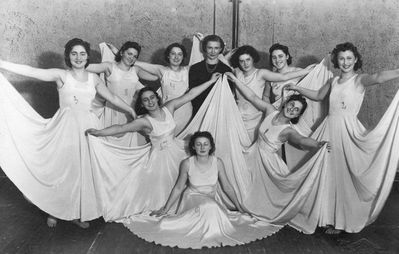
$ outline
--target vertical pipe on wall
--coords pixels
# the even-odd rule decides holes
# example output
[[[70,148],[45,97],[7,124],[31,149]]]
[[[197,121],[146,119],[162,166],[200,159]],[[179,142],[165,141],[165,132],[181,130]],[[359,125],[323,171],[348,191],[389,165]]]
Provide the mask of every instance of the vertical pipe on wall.
[[[213,34],[216,34],[216,0],[214,0],[213,3]]]
[[[231,0],[233,4],[233,14],[232,31],[232,48],[236,48],[238,47],[238,43],[239,21],[239,6],[240,0]]]

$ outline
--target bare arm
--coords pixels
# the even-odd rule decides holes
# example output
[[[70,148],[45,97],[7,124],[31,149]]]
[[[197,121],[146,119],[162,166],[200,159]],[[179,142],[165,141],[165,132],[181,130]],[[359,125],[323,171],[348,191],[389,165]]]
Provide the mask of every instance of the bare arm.
[[[360,83],[365,87],[366,87],[387,82],[388,81],[395,79],[399,77],[399,69],[394,69],[396,70],[391,70],[383,71],[373,74],[363,74],[358,77]]]
[[[274,111],[275,111],[275,109],[273,105],[266,101],[264,101],[259,97],[249,88],[244,85],[233,73],[229,72],[225,73],[225,74],[236,86],[246,99],[250,101],[256,108],[262,111],[265,111],[267,115]]]
[[[169,211],[171,207],[176,201],[180,196],[184,190],[188,178],[189,160],[188,158],[180,162],[179,175],[175,185],[172,190],[170,195],[165,205],[160,209],[152,212],[150,215],[160,216],[165,214]]]
[[[211,78],[211,79],[198,86],[192,88],[185,94],[166,103],[165,105],[171,113],[172,112],[173,112],[180,107],[186,103],[192,100],[198,96],[204,91],[211,85],[217,81],[217,79],[222,75],[219,73],[214,73]]]
[[[110,62],[104,62],[96,64],[91,64],[86,67],[86,70],[90,72],[99,74],[100,73],[107,73],[105,74],[110,75],[112,71],[112,63]]]
[[[299,70],[290,72],[283,73],[273,72],[269,70],[265,69],[260,69],[259,72],[260,77],[261,77],[266,81],[278,82],[279,81],[285,81],[296,78],[305,76],[306,75],[314,68],[314,65],[310,65],[304,69]]]
[[[0,60],[0,68],[17,74],[37,79],[48,82],[53,81],[61,81],[65,75],[65,70],[53,68],[54,69],[47,69],[35,68],[27,65],[17,64],[6,61]]]
[[[289,85],[285,86],[285,89],[290,90],[296,91],[306,97],[312,100],[316,101],[320,101],[324,99],[329,92],[331,87],[331,80],[329,80],[325,85],[318,90],[312,90],[297,86],[298,85],[288,84]]]
[[[86,135],[91,134],[89,135],[98,136],[110,136],[122,134],[129,132],[141,131],[146,129],[147,128],[152,128],[145,118],[140,118],[128,123],[121,125],[113,125],[106,128],[100,130],[94,129],[89,129],[85,131]]]
[[[96,89],[98,93],[99,94],[105,99],[114,105],[130,114],[135,118],[136,114],[133,108],[132,108],[124,101],[118,96],[110,92],[103,82],[99,77],[95,75],[96,81]]]
[[[291,128],[286,128],[280,135],[289,142],[300,147],[303,150],[313,150],[321,148],[323,145],[327,143],[329,148],[329,145],[327,141],[317,141],[311,138],[302,136],[295,130]]]
[[[218,178],[219,181],[223,190],[234,204],[236,206],[237,210],[243,213],[246,212],[241,205],[234,190],[232,186],[228,180],[223,161],[219,158],[217,158]]]
[[[160,78],[156,75],[150,73],[144,70],[140,67],[139,66],[135,66],[137,73],[137,74],[140,79],[151,81],[155,81],[159,79]]]
[[[166,67],[161,65],[153,64],[148,63],[140,61],[136,61],[135,64],[135,66],[137,66],[141,68],[143,70],[158,77],[159,78],[161,78],[164,71]]]
[[[262,97],[262,100],[270,104],[271,104],[270,97],[272,91],[271,88],[271,83],[269,82],[267,82],[264,89]]]

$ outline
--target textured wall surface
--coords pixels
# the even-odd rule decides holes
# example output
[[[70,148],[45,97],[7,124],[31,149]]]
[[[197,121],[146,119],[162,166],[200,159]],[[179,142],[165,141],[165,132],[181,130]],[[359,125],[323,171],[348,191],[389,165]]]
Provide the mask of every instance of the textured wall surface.
[[[56,67],[64,67],[63,58],[63,47],[67,40],[74,37],[80,37],[90,42],[94,51],[93,58],[99,60],[98,43],[105,41],[112,42],[118,47],[128,40],[134,40],[142,44],[143,48],[140,59],[162,64],[163,49],[169,44],[176,41],[190,47],[192,35],[196,30],[208,34],[214,31],[223,37],[229,46],[231,42],[232,20],[232,3],[228,0],[88,0],[1,0],[0,5],[0,58],[45,68]],[[338,43],[350,41],[357,45],[364,59],[363,71],[369,73],[399,67],[399,1],[395,0],[241,0],[240,6],[239,45],[249,44],[260,50],[262,57],[259,67],[268,67],[268,49],[272,43],[279,42],[288,46],[294,58],[294,65],[303,67],[310,63],[319,61]],[[8,77],[40,113],[45,116],[51,116],[57,108],[57,94],[53,85],[35,81],[6,73]],[[392,98],[398,86],[396,81],[382,86],[378,86],[368,89],[360,117],[366,126],[372,126],[379,120]]]

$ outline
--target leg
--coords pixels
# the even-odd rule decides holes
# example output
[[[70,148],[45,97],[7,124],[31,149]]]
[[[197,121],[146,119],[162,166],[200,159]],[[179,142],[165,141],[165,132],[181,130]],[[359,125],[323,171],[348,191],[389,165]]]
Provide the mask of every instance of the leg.
[[[73,223],[80,227],[81,228],[85,229],[89,228],[90,225],[89,222],[82,222],[81,220],[75,219],[76,220],[72,220],[72,224]]]
[[[47,223],[48,227],[52,228],[56,227],[57,223],[57,219],[54,217],[50,215],[47,217]]]

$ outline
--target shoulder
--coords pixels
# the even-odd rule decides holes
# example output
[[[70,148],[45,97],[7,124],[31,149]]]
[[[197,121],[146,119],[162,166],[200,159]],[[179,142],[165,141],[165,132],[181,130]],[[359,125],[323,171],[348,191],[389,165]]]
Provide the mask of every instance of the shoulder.
[[[189,71],[194,70],[204,67],[202,66],[205,66],[205,60],[202,61],[197,63],[193,65],[192,65],[188,68],[191,70]]]
[[[188,171],[190,164],[191,157],[189,157],[181,161],[180,166],[180,170],[187,171]]]

